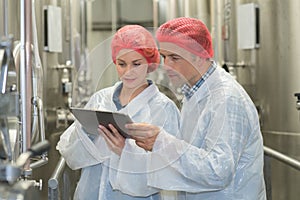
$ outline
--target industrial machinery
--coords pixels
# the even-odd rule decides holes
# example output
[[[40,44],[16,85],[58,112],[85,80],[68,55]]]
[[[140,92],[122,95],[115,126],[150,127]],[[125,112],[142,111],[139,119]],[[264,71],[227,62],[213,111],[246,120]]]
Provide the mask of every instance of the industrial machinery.
[[[0,199],[47,199],[47,182],[59,159],[55,146],[60,135],[69,125],[73,120],[68,109],[72,102],[72,85],[75,69],[75,52],[78,56],[77,60],[78,66],[82,65],[80,58],[85,58],[81,54],[81,49],[85,45],[79,41],[81,38],[72,23],[77,24],[77,21],[71,21],[72,17],[83,12],[79,9],[85,5],[80,6],[82,2],[61,1],[60,3],[29,0],[29,1],[2,0],[0,4],[0,109]],[[50,141],[51,151],[44,151],[38,155],[31,155],[35,145],[46,141]],[[73,175],[72,183],[76,184],[76,176]],[[62,22],[62,14],[68,17]],[[55,22],[55,29],[51,29],[54,27],[53,22]],[[82,20],[79,15],[78,21]],[[76,36],[72,37],[75,31]],[[78,51],[73,51],[77,47]]]
[[[42,182],[37,182],[33,180],[29,180],[25,178],[25,174],[24,167],[30,158],[41,154],[49,150],[50,145],[48,141],[45,141],[38,143],[30,148],[27,152],[21,154],[16,160],[16,162],[11,162],[8,160],[1,160],[0,165],[0,199],[3,200],[28,199],[26,200],[33,199],[40,199],[40,196],[38,192],[38,188],[42,186]]]

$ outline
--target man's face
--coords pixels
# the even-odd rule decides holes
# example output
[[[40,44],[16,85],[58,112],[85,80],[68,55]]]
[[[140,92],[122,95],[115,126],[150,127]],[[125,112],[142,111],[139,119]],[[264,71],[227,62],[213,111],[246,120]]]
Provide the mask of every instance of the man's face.
[[[193,85],[200,79],[201,75],[197,67],[194,67],[199,64],[197,63],[198,59],[193,55],[189,52],[182,48],[174,44],[165,42],[161,42],[160,45],[160,53],[164,59],[164,68],[170,80],[174,85],[176,87],[180,87],[185,83],[189,84],[191,86]]]

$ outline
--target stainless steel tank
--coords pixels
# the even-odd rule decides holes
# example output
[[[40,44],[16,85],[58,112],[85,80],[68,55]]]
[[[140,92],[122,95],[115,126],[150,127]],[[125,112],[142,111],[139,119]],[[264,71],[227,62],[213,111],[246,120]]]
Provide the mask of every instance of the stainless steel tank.
[[[300,137],[300,127],[299,112],[296,108],[296,99],[293,94],[300,91],[299,78],[300,70],[298,62],[300,54],[300,42],[299,38],[300,24],[299,15],[300,1],[296,0],[289,0],[285,1],[277,0],[228,0],[226,1],[218,0],[216,1],[223,16],[221,24],[223,29],[228,31],[225,39],[218,40],[218,45],[222,45],[224,50],[222,53],[223,57],[219,62],[227,62],[232,63],[232,71],[234,75],[247,91],[257,106],[261,118],[261,127],[265,145],[296,159],[300,160],[300,153],[299,149]],[[290,200],[299,199],[300,193],[299,187],[300,181],[300,172],[276,160],[272,159],[271,168],[272,200]],[[258,28],[259,44],[259,48],[241,49],[238,48],[238,9],[241,4],[255,3],[259,9]]]

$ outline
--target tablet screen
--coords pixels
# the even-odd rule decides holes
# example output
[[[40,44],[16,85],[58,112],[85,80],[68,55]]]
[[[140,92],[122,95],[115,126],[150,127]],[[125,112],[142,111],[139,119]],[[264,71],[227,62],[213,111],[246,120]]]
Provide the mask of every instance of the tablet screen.
[[[123,113],[105,111],[95,110],[80,108],[71,108],[71,112],[73,113],[75,117],[80,123],[83,126],[84,130],[90,134],[98,135],[98,125],[100,124],[104,126],[109,129],[108,124],[112,124],[119,132],[122,136],[126,138],[130,137],[126,132],[125,124],[129,123],[133,123],[132,122],[131,118],[127,115]]]

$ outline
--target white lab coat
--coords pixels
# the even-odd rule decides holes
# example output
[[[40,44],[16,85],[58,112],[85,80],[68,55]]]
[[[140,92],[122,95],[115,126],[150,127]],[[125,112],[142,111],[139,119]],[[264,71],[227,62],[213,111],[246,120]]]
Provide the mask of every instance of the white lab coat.
[[[152,153],[145,155],[147,158],[147,184],[150,186],[167,190],[182,191],[177,194],[177,200],[265,200],[266,198],[263,171],[263,142],[257,112],[255,107],[251,100],[244,90],[229,74],[222,69],[217,67],[214,71],[190,99],[184,101],[181,113],[181,128],[176,138],[166,130],[162,130],[158,136],[154,145]],[[120,184],[125,180],[120,179]]]
[[[178,194],[178,199],[183,200],[198,200],[202,199],[209,200],[265,200],[266,198],[263,170],[263,143],[257,111],[251,100],[242,87],[226,72],[222,69],[217,67],[216,69],[192,97],[184,102],[181,114],[181,139],[176,138],[165,131],[160,132],[154,147],[154,150],[149,159],[148,170],[156,172],[148,174],[148,185],[168,190],[185,191]],[[168,153],[159,153],[162,150]]]
[[[120,157],[109,150],[109,149],[101,135],[93,138],[84,132],[79,123],[76,120],[62,135],[58,143],[57,148],[68,164],[73,169],[78,169],[82,168],[82,174],[75,193],[74,199],[87,200],[107,200],[118,199],[122,200],[141,199],[159,199],[158,190],[147,186],[147,180],[145,175],[146,163],[145,156],[148,152],[137,146],[132,139],[126,139],[125,146]],[[179,127],[179,112],[175,104],[158,90],[154,82],[135,98],[124,108],[118,111],[127,114],[132,118],[134,122],[145,122],[157,125],[167,131],[174,134]],[[106,88],[99,91],[93,95],[85,107],[90,108],[111,111],[118,110],[112,100],[114,91],[121,82],[117,82],[113,87]],[[126,193],[134,196],[126,195],[116,190],[124,185],[119,186],[115,178],[117,173],[122,175],[124,172],[127,178],[134,180],[134,190],[136,194],[128,192]],[[145,197],[132,197],[141,195]],[[112,179],[112,187],[109,179]],[[137,157],[142,159],[135,160]],[[125,167],[129,168],[129,172]]]

